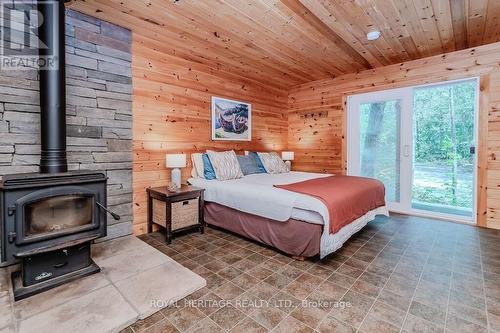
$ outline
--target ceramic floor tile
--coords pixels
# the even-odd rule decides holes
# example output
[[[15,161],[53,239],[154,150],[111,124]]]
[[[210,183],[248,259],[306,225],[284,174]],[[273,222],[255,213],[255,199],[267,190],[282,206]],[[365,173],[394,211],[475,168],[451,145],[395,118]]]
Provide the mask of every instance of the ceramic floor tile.
[[[246,315],[231,305],[229,305],[220,309],[214,313],[209,316],[216,324],[226,330],[230,330],[246,317]]]
[[[273,330],[273,332],[278,333],[312,333],[313,329],[309,327],[302,322],[292,317],[287,317],[282,321],[281,321],[277,327]]]
[[[224,231],[208,228],[204,235],[194,234],[176,237],[177,245],[164,251],[170,253],[182,250],[199,254],[193,247],[206,253],[190,259],[180,254],[174,258],[206,277],[211,291],[216,291],[224,285],[235,285],[245,291],[230,302],[240,302],[232,305],[244,318],[234,326],[219,319],[221,325],[231,326],[231,332],[305,331],[348,333],[358,333],[403,332],[445,332],[445,317],[447,326],[446,333],[485,332],[485,313],[488,312],[489,333],[498,333],[500,326],[500,275],[500,233],[492,234],[472,227],[427,219],[395,215],[390,218],[380,218],[370,223],[335,253],[321,260],[296,261],[273,250]],[[206,317],[197,321],[188,331],[204,332],[202,324],[206,325],[206,332],[223,332],[223,327]],[[195,307],[205,315],[214,316],[222,307],[201,307]],[[221,298],[214,293],[207,292],[194,295],[188,299]],[[154,247],[165,247],[160,233],[150,240]],[[323,304],[334,304],[339,298],[350,303],[348,308],[339,303],[324,307]],[[484,279],[485,293],[478,280]],[[212,265],[203,259],[211,256]],[[171,315],[173,310],[163,311]]]
[[[367,333],[375,332],[380,333],[398,333],[400,330],[400,328],[396,326],[381,319],[373,314],[368,314],[364,320],[360,328],[359,327],[359,331]]]
[[[355,333],[356,329],[353,327],[347,324],[342,322],[335,318],[331,316],[327,316],[320,325],[318,329],[320,333]]]
[[[252,319],[248,317],[246,317],[246,318],[236,325],[231,331],[231,333],[266,333],[268,330],[264,327]]]
[[[263,308],[258,308],[253,311],[249,316],[258,323],[269,330],[270,330],[277,326],[282,319],[286,316],[285,313],[278,309],[273,307],[261,307]]]

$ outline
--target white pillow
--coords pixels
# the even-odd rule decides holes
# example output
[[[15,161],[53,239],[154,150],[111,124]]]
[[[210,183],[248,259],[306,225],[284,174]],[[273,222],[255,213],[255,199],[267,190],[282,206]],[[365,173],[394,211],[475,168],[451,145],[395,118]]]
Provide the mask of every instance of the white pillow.
[[[274,174],[285,173],[289,172],[289,171],[286,165],[281,158],[276,152],[273,152],[269,153],[257,153],[267,173]]]
[[[195,167],[193,166],[191,170],[191,177],[194,178],[200,178],[197,172]]]
[[[192,171],[192,176],[195,178],[201,178],[205,179],[204,172],[203,154],[201,153],[193,153],[192,155],[191,153],[191,158],[193,166]]]
[[[207,151],[208,156],[213,167],[216,175],[217,180],[224,180],[237,179],[243,177],[242,171],[237,159],[236,153],[233,151],[219,152]]]

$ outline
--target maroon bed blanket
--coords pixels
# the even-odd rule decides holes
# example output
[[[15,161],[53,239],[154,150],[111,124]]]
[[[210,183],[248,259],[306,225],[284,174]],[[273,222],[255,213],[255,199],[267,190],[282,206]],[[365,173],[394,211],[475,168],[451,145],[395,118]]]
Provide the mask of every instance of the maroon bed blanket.
[[[358,177],[352,176],[331,176],[329,177],[319,178],[286,185],[275,185],[275,187],[298,193],[309,195],[319,199],[328,207],[330,222],[330,233],[334,234],[342,228],[372,210],[385,205],[385,188],[382,182],[371,178]]]

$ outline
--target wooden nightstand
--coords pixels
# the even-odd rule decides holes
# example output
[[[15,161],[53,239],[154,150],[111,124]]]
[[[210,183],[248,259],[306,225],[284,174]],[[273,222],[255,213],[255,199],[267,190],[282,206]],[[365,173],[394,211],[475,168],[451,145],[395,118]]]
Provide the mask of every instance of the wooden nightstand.
[[[148,233],[152,233],[153,223],[164,227],[166,231],[166,243],[170,245],[173,232],[184,231],[197,228],[202,234],[204,231],[203,210],[204,200],[204,189],[199,188],[186,185],[182,185],[181,188],[174,192],[168,191],[167,187],[147,188],[148,198]]]

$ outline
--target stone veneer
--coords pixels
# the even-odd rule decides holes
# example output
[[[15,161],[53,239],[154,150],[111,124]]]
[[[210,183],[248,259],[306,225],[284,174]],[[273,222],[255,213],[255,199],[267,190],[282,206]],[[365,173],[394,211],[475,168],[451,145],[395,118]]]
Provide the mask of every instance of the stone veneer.
[[[95,170],[104,171],[108,177],[108,205],[111,210],[121,215],[122,219],[118,223],[108,217],[108,239],[132,233],[132,89],[131,66],[131,31],[69,9],[66,13],[67,140],[69,170]],[[38,74],[36,70],[0,70],[0,175],[16,173],[37,172],[40,158],[39,97]]]

